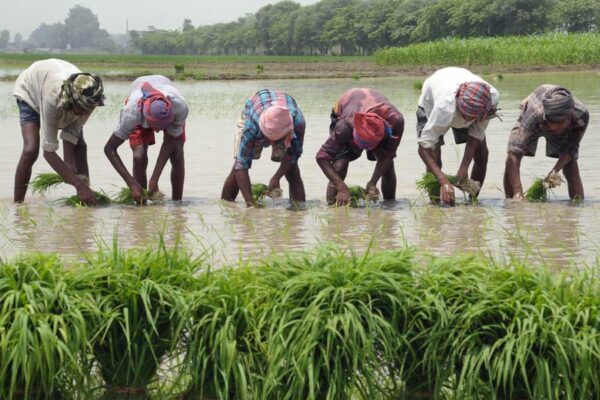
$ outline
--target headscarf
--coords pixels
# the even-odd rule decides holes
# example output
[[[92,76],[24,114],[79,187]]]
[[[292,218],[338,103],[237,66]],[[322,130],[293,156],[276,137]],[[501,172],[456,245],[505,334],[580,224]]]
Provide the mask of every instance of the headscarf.
[[[362,149],[371,150],[377,146],[384,138],[386,134],[386,123],[383,118],[376,114],[369,112],[366,113],[356,112],[354,116],[354,122],[353,139],[357,146]]]
[[[294,127],[293,120],[288,108],[284,106],[274,104],[264,109],[259,118],[259,129],[268,140],[273,141],[277,141],[283,139],[286,149],[291,147],[292,133]]]
[[[476,119],[482,120],[494,115],[496,111],[491,103],[491,92],[488,84],[481,82],[469,82],[461,84],[457,93],[457,106],[461,117],[468,121]]]
[[[174,111],[171,101],[161,92],[156,89],[148,82],[144,82],[141,87],[142,95],[138,103],[138,106],[142,112],[147,122],[149,127],[155,130],[162,130],[167,128],[174,121]]]
[[[62,109],[70,109],[75,106],[88,111],[97,106],[103,106],[105,98],[103,91],[103,87],[102,80],[97,75],[86,73],[74,73],[66,80],[63,83],[60,96]]]
[[[568,89],[562,87],[558,87],[547,91],[543,97],[542,102],[546,119],[553,121],[562,121],[570,117],[572,113],[574,105],[574,100],[572,94]]]

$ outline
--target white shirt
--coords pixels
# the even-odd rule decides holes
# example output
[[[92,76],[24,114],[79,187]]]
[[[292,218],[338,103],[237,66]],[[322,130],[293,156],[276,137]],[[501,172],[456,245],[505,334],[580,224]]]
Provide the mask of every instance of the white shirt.
[[[138,103],[142,96],[141,86],[146,82],[150,83],[155,89],[159,91],[171,101],[174,113],[174,119],[171,125],[165,129],[165,133],[178,138],[183,132],[188,112],[188,107],[181,93],[174,87],[172,82],[167,78],[161,75],[150,75],[137,78],[130,86],[130,94],[125,105],[121,111],[119,123],[113,134],[123,140],[127,140],[131,134],[139,127],[148,128],[148,124],[142,112],[139,108]]]
[[[17,98],[25,102],[40,115],[40,124],[41,146],[44,151],[55,152],[58,148],[58,129],[62,130],[61,139],[76,145],[82,134],[82,127],[89,116],[77,116],[71,111],[63,109],[60,104],[60,98],[63,82],[69,78],[71,74],[81,72],[77,67],[65,61],[57,59],[49,59],[35,62],[20,74],[16,81],[13,94]]]
[[[497,107],[499,100],[499,93],[494,87],[480,77],[463,68],[453,67],[447,67],[437,71],[425,80],[418,105],[424,109],[428,120],[423,129],[417,141],[423,148],[434,148],[438,142],[440,137],[444,135],[450,127],[457,128],[468,128],[468,135],[481,141],[485,139],[485,132],[490,120],[477,120],[468,122],[463,119],[457,109],[456,94],[461,84],[471,82],[482,82],[490,85],[492,107]]]

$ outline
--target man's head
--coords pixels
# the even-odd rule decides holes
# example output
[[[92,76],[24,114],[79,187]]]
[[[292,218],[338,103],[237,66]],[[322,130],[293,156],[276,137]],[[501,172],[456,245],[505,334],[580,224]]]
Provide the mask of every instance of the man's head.
[[[468,82],[460,85],[459,89],[456,96],[458,112],[465,121],[483,120],[494,115],[496,111],[492,105],[490,86],[482,82]]]
[[[141,86],[142,96],[139,104],[144,117],[149,127],[155,131],[160,131],[165,129],[173,123],[174,119],[174,110],[171,102],[161,91],[156,90],[150,83],[146,82]]]
[[[544,118],[549,131],[553,133],[560,133],[567,127],[570,121],[574,106],[574,100],[570,91],[561,87],[557,87],[546,92],[542,100],[544,111]]]
[[[386,134],[386,125],[384,119],[374,113],[366,113],[356,112],[354,116],[354,123],[353,138],[356,145],[361,149],[370,150],[374,149],[384,138]]]
[[[288,148],[291,146],[291,135],[294,127],[293,120],[288,108],[284,106],[273,104],[265,109],[261,114],[259,118],[259,129],[269,141],[274,142],[284,139],[285,147]]]
[[[96,106],[103,106],[105,97],[103,91],[103,87],[102,80],[97,75],[86,73],[76,73],[71,75],[68,79],[63,82],[61,93],[61,105],[63,109],[71,110],[77,115],[83,115],[91,113]]]

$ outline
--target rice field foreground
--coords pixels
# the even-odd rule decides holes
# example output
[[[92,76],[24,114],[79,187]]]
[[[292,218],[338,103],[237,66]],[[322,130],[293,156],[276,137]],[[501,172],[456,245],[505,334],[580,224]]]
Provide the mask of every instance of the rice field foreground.
[[[378,63],[382,65],[406,65],[410,66],[427,65],[455,65],[510,66],[579,65],[596,66],[600,61],[600,33],[583,33],[581,34],[555,34],[466,39],[452,38],[431,42],[411,45],[399,48],[391,48],[378,51],[375,56]]]
[[[180,245],[169,248],[160,243],[152,249],[124,250],[106,247],[78,262],[67,262],[52,254],[27,254],[0,262],[0,398],[57,399],[407,399],[416,398],[481,399],[600,399],[600,287],[596,269],[561,276],[516,260],[501,263],[480,255],[434,257],[410,248],[357,254],[326,245],[312,251],[271,256],[261,261],[213,269],[207,258],[194,256]]]

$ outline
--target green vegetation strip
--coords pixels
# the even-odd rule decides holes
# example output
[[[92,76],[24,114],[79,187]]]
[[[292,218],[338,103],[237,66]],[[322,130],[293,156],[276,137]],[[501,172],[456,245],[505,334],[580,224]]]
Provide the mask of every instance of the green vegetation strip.
[[[600,391],[600,284],[593,272],[574,272],[566,276],[513,260],[503,263],[481,256],[432,257],[409,248],[356,255],[327,245],[307,253],[277,255],[258,263],[213,269],[203,257],[195,257],[182,246],[167,249],[162,243],[149,250],[102,249],[84,261],[67,264],[55,255],[31,254],[0,262],[0,398],[170,399],[183,398],[254,399],[402,399],[417,393],[441,398],[445,393],[461,399],[597,399]]]
[[[378,51],[375,56],[378,63],[382,65],[489,65],[597,65],[600,61],[600,33],[558,34],[462,39],[454,38],[411,45],[399,48],[391,48]]]

